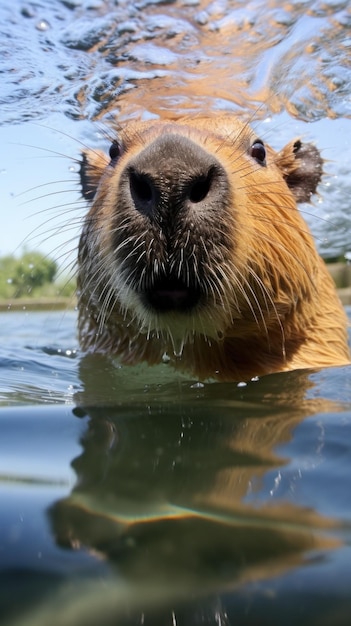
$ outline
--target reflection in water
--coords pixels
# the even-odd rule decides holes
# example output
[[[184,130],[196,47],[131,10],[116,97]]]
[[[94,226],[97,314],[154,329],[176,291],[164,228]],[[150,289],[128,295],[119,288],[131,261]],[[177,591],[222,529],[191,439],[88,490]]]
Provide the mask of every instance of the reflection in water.
[[[193,2],[162,2],[151,0],[132,2],[125,0],[88,3],[80,2],[38,2],[24,9],[22,3],[15,1],[11,4],[18,5],[17,13],[4,2],[0,10],[0,17],[9,41],[17,41],[20,25],[22,45],[11,55],[4,55],[1,72],[8,77],[3,86],[3,120],[17,122],[51,114],[55,109],[75,119],[100,118],[115,110],[117,99],[121,115],[152,114],[171,110],[175,112],[225,108],[243,113],[254,112],[264,103],[263,108],[275,113],[284,109],[301,119],[314,120],[322,117],[350,116],[349,87],[350,83],[349,46],[350,8],[347,0],[308,0],[282,3],[278,0],[253,0],[248,4],[246,0],[202,0]],[[41,97],[38,108],[38,93]]]
[[[86,107],[98,117],[111,113],[116,114],[116,99],[118,98],[118,115],[146,114],[159,114],[192,112],[207,109],[229,109],[245,115],[265,112],[278,113],[284,109],[301,119],[314,120],[324,115],[351,115],[345,97],[349,69],[345,53],[345,28],[350,19],[347,2],[338,2],[338,11],[333,3],[306,2],[300,3],[285,3],[284,7],[276,1],[248,3],[244,0],[215,2],[205,0],[198,3],[184,3],[181,10],[177,2],[164,5],[161,14],[155,15],[154,2],[149,2],[148,12],[135,11],[128,16],[134,26],[130,32],[131,24],[114,28],[111,23],[99,43],[99,64],[103,70],[88,89],[83,84],[79,94],[79,107]],[[93,45],[89,28],[73,46],[77,48],[82,40],[90,51]]]
[[[250,384],[248,394],[243,388],[224,384],[206,385],[190,395],[189,385],[161,386],[159,398],[156,385],[149,387],[147,397],[131,406],[127,386],[123,389],[121,374],[105,359],[89,356],[82,363],[81,374],[87,393],[77,398],[81,407],[74,410],[77,416],[89,415],[89,424],[81,442],[84,452],[72,462],[78,481],[70,496],[57,502],[48,513],[59,546],[72,549],[85,548],[99,559],[107,559],[115,571],[113,580],[92,587],[82,603],[80,593],[66,601],[68,613],[78,611],[80,624],[103,611],[104,623],[114,623],[118,616],[122,624],[170,624],[172,611],[178,617],[177,624],[195,623],[226,624],[227,607],[222,606],[221,593],[239,590],[243,583],[273,578],[294,568],[314,562],[317,554],[322,558],[325,551],[341,545],[333,534],[337,525],[313,511],[282,502],[259,502],[260,483],[270,471],[282,471],[290,459],[279,458],[276,447],[289,441],[297,424],[308,415],[332,408],[326,400],[305,399],[310,382],[303,372],[274,376]],[[112,405],[113,389],[119,381],[121,390]],[[101,406],[101,398],[107,391],[105,408]],[[205,621],[193,621],[198,613]],[[250,493],[250,505],[244,498]]]

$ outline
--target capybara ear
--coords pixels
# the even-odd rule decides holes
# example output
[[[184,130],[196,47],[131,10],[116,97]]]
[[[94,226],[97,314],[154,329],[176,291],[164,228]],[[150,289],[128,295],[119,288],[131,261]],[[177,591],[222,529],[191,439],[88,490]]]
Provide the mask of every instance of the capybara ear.
[[[79,171],[82,196],[88,201],[92,201],[94,197],[102,175],[109,161],[105,153],[99,150],[88,150],[82,152],[82,156],[80,164],[80,169]]]
[[[295,198],[297,203],[304,202],[309,202],[312,194],[316,193],[316,190],[323,174],[323,160],[317,148],[312,143],[302,143],[300,138],[289,143],[278,153],[276,163],[281,170],[284,177]]]

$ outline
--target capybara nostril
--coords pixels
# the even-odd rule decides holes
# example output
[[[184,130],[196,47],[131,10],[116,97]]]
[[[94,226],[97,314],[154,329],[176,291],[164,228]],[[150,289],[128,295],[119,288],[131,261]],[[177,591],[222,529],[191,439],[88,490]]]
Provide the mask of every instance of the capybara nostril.
[[[155,185],[150,176],[137,171],[133,168],[129,170],[129,178],[130,192],[135,208],[141,213],[145,215],[149,215],[153,213],[156,207],[159,197],[159,193]]]
[[[188,195],[190,201],[195,204],[202,202],[207,197],[210,192],[214,173],[212,169],[205,175],[200,175],[191,181],[189,188]]]

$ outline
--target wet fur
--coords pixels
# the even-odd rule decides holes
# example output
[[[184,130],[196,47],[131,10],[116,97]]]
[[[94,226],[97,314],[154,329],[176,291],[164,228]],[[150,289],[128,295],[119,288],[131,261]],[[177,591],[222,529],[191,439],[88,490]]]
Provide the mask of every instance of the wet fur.
[[[166,352],[174,365],[201,379],[246,380],[258,375],[287,370],[347,364],[350,360],[347,344],[347,320],[328,272],[317,252],[310,232],[296,206],[296,202],[308,201],[315,191],[322,174],[322,160],[315,146],[294,140],[278,154],[266,145],[267,157],[264,166],[251,157],[250,149],[257,138],[251,128],[229,115],[173,121],[129,122],[119,136],[120,155],[111,161],[103,153],[91,151],[83,153],[81,177],[83,195],[92,203],[82,233],[79,252],[79,332],[82,349],[114,354],[126,365],[141,362],[159,363]],[[168,136],[186,138],[212,156],[226,174],[220,207],[200,208],[190,216],[180,208],[167,221],[164,214],[157,219],[130,209],[130,205],[124,201],[123,180],[127,166],[150,146]],[[151,286],[165,270],[180,277],[192,289],[200,285],[204,297],[201,304],[189,312],[179,311],[154,312],[141,301],[140,293]],[[171,169],[158,174],[177,188],[180,173]]]

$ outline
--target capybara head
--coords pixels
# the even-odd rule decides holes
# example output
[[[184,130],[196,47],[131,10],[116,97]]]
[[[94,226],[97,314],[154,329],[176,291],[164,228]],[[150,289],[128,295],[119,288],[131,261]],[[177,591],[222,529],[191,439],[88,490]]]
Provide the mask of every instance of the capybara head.
[[[315,146],[294,140],[278,153],[265,144],[250,127],[231,116],[210,117],[170,121],[130,122],[111,146],[109,160],[102,152],[88,151],[83,153],[81,176],[83,194],[92,204],[84,225],[79,248],[79,317],[80,337],[83,348],[114,353],[125,363],[158,362],[165,353],[180,366],[203,378],[212,376],[225,380],[240,380],[264,373],[299,367],[344,363],[348,361],[345,317],[323,263],[317,253],[307,226],[295,203],[309,201],[322,176],[322,160]],[[326,330],[322,321],[333,313],[334,348],[326,352],[314,335]]]

